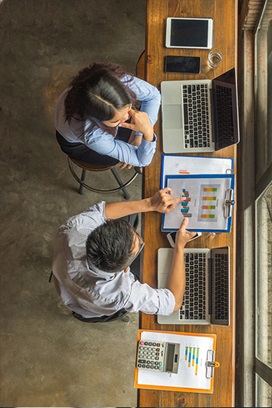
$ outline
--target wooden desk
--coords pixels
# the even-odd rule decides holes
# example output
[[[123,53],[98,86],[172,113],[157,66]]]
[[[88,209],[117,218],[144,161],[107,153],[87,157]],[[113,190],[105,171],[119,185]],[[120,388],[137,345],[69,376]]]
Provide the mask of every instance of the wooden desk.
[[[144,75],[146,80],[159,88],[162,80],[190,79],[195,77],[199,79],[212,78],[236,66],[237,27],[237,0],[147,0],[146,48],[142,58],[144,58]],[[235,279],[236,217],[234,213],[231,233],[225,233],[216,236],[206,233],[200,238],[188,244],[188,247],[211,247],[228,245],[231,250],[231,319],[230,327],[209,326],[159,325],[156,321],[156,316],[141,314],[140,319],[140,329],[150,329],[176,331],[192,331],[204,333],[213,333],[217,335],[216,359],[222,365],[215,372],[214,394],[210,395],[198,393],[182,393],[166,391],[138,390],[138,407],[176,407],[181,406],[198,407],[234,406],[235,311]],[[207,65],[207,57],[209,50],[171,49],[164,48],[166,19],[168,16],[183,17],[210,17],[214,19],[214,48],[222,52],[223,60],[220,66],[215,70],[209,69]],[[157,213],[148,213],[143,215],[143,236],[146,243],[143,259],[143,281],[157,288],[157,252],[159,247],[169,247],[166,234],[161,232],[161,215]],[[166,74],[163,69],[164,55],[195,55],[201,57],[201,73],[197,75]],[[154,129],[158,137],[157,151],[151,165],[144,170],[143,185],[143,192],[145,198],[154,194],[159,187],[162,148],[161,135],[161,116]],[[212,154],[208,153],[206,156],[233,157],[236,165],[236,146]]]

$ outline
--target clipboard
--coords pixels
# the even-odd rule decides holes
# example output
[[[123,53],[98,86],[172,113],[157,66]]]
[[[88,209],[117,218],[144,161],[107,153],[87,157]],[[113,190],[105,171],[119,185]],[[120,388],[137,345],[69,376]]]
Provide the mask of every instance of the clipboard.
[[[143,389],[166,390],[180,392],[205,393],[213,394],[215,368],[220,367],[219,363],[215,361],[216,341],[216,334],[206,334],[182,332],[173,332],[149,330],[138,330],[137,343],[141,340],[168,341],[176,343],[180,343],[180,347],[179,364],[177,373],[157,372],[141,369],[135,367],[134,378],[134,387]],[[191,349],[197,350],[197,359],[190,358]]]
[[[233,174],[234,164],[234,159],[232,158],[213,157],[201,156],[188,156],[172,154],[162,154],[161,163],[160,188],[164,188],[165,182],[165,177],[171,175],[178,175],[201,174]]]
[[[170,212],[166,214],[162,214],[162,222],[161,231],[178,231],[184,217],[190,217],[189,227],[187,228],[189,231],[204,232],[214,232],[218,233],[225,232],[230,232],[232,221],[232,210],[234,203],[233,197],[234,193],[234,174],[181,174],[177,175],[166,175],[164,187],[170,187],[172,190],[172,196],[176,198],[182,197],[182,201]]]
[[[225,193],[225,197],[223,206],[224,210],[224,217],[227,218],[231,217],[232,210],[232,206],[235,204],[235,200],[233,198],[234,193],[233,189],[229,188],[230,189],[227,189]]]

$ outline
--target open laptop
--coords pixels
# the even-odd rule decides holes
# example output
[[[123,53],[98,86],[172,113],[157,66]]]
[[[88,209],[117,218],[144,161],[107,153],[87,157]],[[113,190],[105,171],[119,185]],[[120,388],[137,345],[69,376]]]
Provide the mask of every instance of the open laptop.
[[[185,248],[185,259],[186,281],[185,292],[181,309],[169,316],[157,315],[157,321],[161,324],[188,324],[192,325],[199,324],[229,325],[230,313],[230,272],[229,247],[213,248],[214,249],[198,248]],[[167,279],[171,266],[174,249],[170,248],[160,248],[158,251],[158,288],[165,288]]]
[[[212,80],[193,80],[165,81],[161,82],[162,108],[162,131],[163,149],[164,153],[190,153],[211,152],[219,150],[232,145],[238,143],[240,139],[239,132],[239,122],[238,107],[237,88],[235,67]]]

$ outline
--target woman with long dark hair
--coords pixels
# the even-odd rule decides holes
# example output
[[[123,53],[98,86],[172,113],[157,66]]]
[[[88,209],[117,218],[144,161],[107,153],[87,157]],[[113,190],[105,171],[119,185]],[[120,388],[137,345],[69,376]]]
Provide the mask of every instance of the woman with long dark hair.
[[[70,83],[70,87],[63,92],[59,98],[56,109],[55,124],[57,132],[57,139],[63,151],[71,158],[87,163],[99,165],[113,165],[121,161],[121,168],[134,166],[143,168],[151,163],[156,147],[156,137],[153,131],[153,127],[156,122],[160,105],[160,93],[156,87],[126,72],[122,66],[115,64],[94,63],[78,73]],[[139,101],[141,105],[139,110],[135,107]]]

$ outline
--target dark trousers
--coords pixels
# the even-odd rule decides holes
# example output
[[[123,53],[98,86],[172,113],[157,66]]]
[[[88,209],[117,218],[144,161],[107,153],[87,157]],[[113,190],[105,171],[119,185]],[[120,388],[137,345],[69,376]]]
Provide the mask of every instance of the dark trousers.
[[[77,319],[84,322],[91,323],[108,322],[118,320],[123,316],[127,314],[129,312],[127,312],[123,309],[120,310],[114,314],[109,316],[103,316],[91,318],[84,318],[80,315],[75,312],[73,312],[73,316]]]
[[[68,155],[72,159],[80,161],[86,163],[90,163],[95,165],[108,166],[112,166],[120,162],[116,159],[106,155],[102,155],[96,152],[88,147],[82,143],[71,143],[66,140],[57,130],[56,132],[56,137],[62,151]],[[116,139],[126,142],[128,141],[131,133],[131,129],[119,128],[117,134]]]

